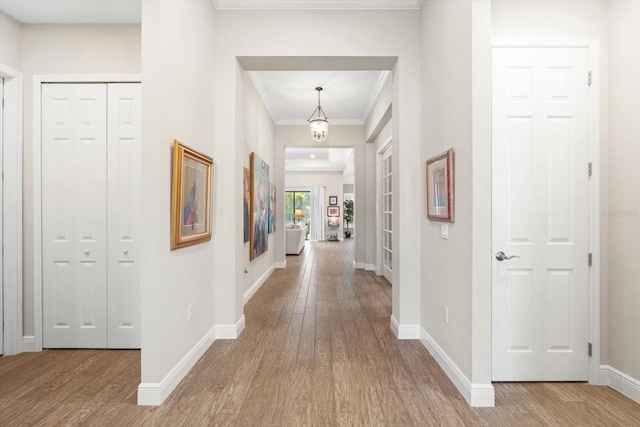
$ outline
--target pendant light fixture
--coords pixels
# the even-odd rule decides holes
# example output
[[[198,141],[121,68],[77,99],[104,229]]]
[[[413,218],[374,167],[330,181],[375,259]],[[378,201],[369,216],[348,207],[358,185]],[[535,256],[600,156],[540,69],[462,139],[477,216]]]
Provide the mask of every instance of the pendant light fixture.
[[[321,142],[325,140],[328,136],[329,129],[328,124],[328,120],[324,112],[321,107],[320,102],[320,92],[324,89],[321,87],[316,87],[315,90],[318,91],[318,106],[311,115],[308,120],[312,137],[316,142]]]

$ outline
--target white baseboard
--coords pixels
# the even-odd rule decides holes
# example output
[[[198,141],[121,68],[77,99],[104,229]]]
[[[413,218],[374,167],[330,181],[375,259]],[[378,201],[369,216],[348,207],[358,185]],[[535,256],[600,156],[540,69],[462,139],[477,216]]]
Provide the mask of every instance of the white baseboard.
[[[35,342],[35,337],[33,336],[23,336],[22,339],[22,343],[21,352],[34,352],[36,351]]]
[[[638,403],[640,403],[640,380],[634,378],[608,365],[600,365],[600,385],[607,385]]]
[[[399,324],[393,315],[391,315],[390,318],[390,327],[394,335],[398,338],[399,338]]]
[[[428,333],[422,326],[420,329],[420,340],[447,375],[471,407],[495,407],[495,391],[492,383],[484,384],[473,384],[462,371],[448,355]]]
[[[257,291],[264,283],[273,272],[274,270],[274,266],[270,266],[265,272],[244,294],[243,297],[244,304],[246,304]]]
[[[410,339],[420,339],[420,325],[402,325],[398,323],[397,319],[391,314],[391,328],[394,334],[397,338],[401,340]]]
[[[234,326],[232,323],[231,325],[219,324],[214,326],[216,339],[237,339],[245,328],[245,316],[243,315]]]
[[[285,269],[287,265],[286,259],[285,261],[281,262],[276,261],[275,264],[275,269]]]
[[[196,344],[171,370],[159,383],[139,383],[137,399],[138,405],[155,406],[161,405],[164,401],[178,385],[209,347],[216,340],[216,331],[214,326]]]
[[[365,267],[365,263],[361,262],[357,262],[353,261],[353,265],[355,269],[364,269]]]
[[[365,264],[364,270],[365,269],[367,271],[377,271],[377,266],[373,264]]]

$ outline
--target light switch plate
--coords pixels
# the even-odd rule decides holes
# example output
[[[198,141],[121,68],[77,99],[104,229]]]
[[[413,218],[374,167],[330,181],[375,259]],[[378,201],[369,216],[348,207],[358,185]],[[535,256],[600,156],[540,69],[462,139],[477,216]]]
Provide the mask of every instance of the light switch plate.
[[[441,239],[448,239],[448,224],[441,224],[440,227],[440,235]]]

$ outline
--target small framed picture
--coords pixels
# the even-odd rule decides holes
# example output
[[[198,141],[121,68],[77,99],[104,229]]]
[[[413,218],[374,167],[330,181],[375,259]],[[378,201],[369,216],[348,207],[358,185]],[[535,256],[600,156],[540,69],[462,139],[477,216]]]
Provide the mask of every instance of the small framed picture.
[[[211,239],[211,204],[213,160],[208,156],[198,152],[174,140],[173,168],[172,177],[171,235],[171,250],[177,249],[186,246],[200,243]]]
[[[339,217],[340,215],[340,207],[338,206],[328,206],[327,209],[327,216],[330,217]]]
[[[337,196],[329,196],[329,205],[334,206],[336,206],[338,204],[338,200]]]
[[[427,216],[430,220],[450,222],[454,222],[454,153],[452,148],[447,151],[426,161]]]

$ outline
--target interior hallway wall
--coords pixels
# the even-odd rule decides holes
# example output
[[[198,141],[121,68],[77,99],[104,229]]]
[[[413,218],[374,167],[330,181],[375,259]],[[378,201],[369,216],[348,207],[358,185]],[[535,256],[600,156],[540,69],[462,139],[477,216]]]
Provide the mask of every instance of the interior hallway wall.
[[[139,404],[160,404],[215,337],[214,322],[215,309],[214,276],[216,269],[224,268],[214,244],[228,225],[221,221],[222,211],[234,210],[220,201],[220,190],[228,185],[218,169],[227,159],[215,157],[214,122],[214,57],[215,9],[209,1],[164,0],[142,2],[142,124],[142,207],[143,217],[141,245],[142,330],[142,383],[139,389]],[[171,192],[172,148],[174,139],[214,158],[212,240],[172,251],[169,243]],[[193,319],[189,322],[187,315],[189,305],[193,306]],[[226,242],[228,249],[234,244]]]
[[[250,153],[254,152],[270,166],[270,182],[275,184],[276,169],[283,166],[275,163],[275,126],[247,73],[243,73],[243,101],[244,113],[242,118],[244,129],[244,144],[245,148],[244,159],[244,166],[250,170]],[[275,233],[269,233],[268,238],[268,251],[250,261],[250,242],[244,243],[244,265],[246,269],[243,296],[246,301],[247,291],[262,278],[271,272],[274,266],[276,249],[275,240]],[[276,218],[283,217],[282,211],[276,211]],[[277,188],[278,193],[282,193],[282,188]]]
[[[609,128],[608,150],[609,172],[608,204],[602,211],[602,223],[608,223],[609,236],[608,243],[609,260],[608,289],[608,354],[602,364],[607,364],[640,382],[640,293],[640,264],[637,257],[640,252],[640,171],[638,167],[640,160],[640,65],[640,2],[632,0],[610,0],[609,5]]]
[[[22,24],[17,21],[10,16],[1,11],[0,12],[0,63],[1,63],[16,70],[21,70],[21,50]]]

